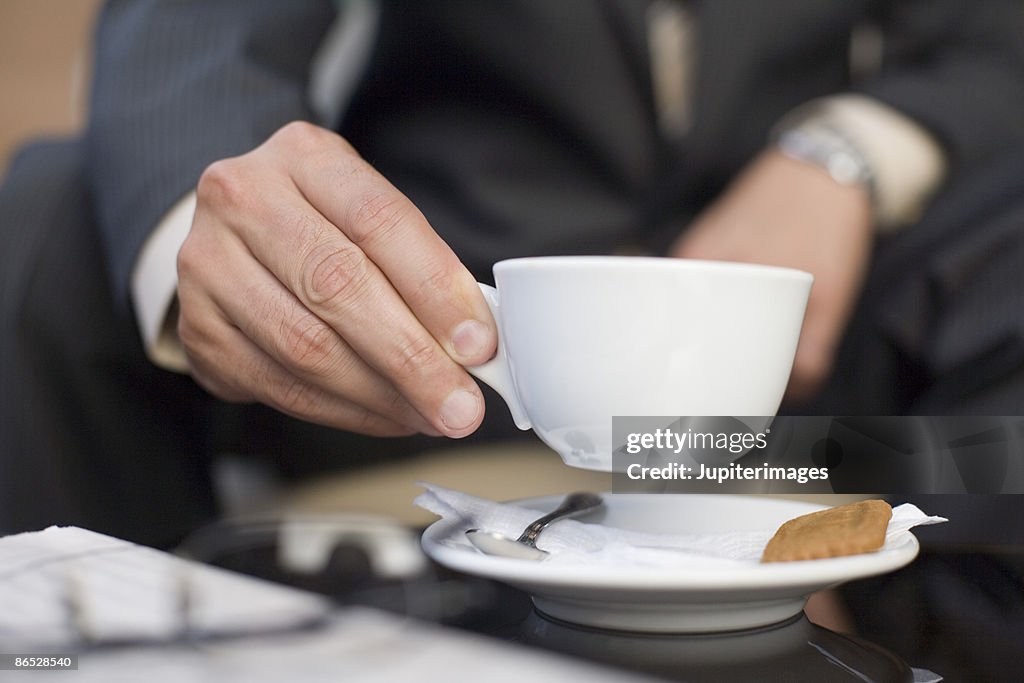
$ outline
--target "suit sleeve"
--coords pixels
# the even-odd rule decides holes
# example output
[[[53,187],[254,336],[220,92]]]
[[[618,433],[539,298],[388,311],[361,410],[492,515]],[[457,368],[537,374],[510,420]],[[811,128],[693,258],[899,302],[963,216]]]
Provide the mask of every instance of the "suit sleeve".
[[[884,2],[880,20],[885,46],[881,70],[863,87],[866,93],[900,110],[929,129],[944,147],[952,171],[966,170],[1009,148],[1024,146],[1024,12],[1024,4],[1016,0],[911,0],[906,2]]]
[[[261,143],[275,130],[290,120],[311,118],[307,88],[312,57],[335,15],[330,1],[326,0],[122,0],[109,3],[101,14],[95,38],[96,51],[89,123],[86,132],[89,180],[115,295],[122,306],[128,306],[130,274],[138,251],[152,229],[175,202],[193,188],[204,168],[214,160],[244,153]]]

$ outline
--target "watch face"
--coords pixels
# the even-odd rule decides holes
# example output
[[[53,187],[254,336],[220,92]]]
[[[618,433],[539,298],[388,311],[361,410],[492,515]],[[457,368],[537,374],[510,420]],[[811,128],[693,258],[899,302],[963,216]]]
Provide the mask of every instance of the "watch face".
[[[827,159],[827,170],[835,181],[844,185],[852,185],[861,183],[865,181],[865,168],[863,163],[848,152],[840,150],[834,150]]]
[[[788,157],[816,165],[826,170],[835,181],[843,185],[863,185],[871,192],[873,175],[869,164],[853,143],[837,129],[822,122],[806,122],[796,128],[785,131],[779,136],[777,144],[779,150]]]

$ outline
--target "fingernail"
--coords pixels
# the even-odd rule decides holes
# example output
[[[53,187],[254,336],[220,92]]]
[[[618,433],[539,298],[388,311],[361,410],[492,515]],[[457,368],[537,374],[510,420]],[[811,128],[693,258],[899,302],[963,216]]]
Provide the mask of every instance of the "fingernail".
[[[467,428],[476,421],[479,416],[482,407],[480,398],[475,394],[463,389],[459,389],[452,392],[445,400],[441,407],[440,416],[442,423],[450,430],[461,430]]]
[[[478,360],[482,362],[487,359],[482,357],[489,349],[491,341],[491,334],[486,325],[479,321],[470,319],[461,323],[455,328],[452,338],[452,345],[456,354],[463,360]]]

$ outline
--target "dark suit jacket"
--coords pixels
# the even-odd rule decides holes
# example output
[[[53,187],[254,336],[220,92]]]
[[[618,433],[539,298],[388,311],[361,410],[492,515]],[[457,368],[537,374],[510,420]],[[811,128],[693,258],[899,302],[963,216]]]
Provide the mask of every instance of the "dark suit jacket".
[[[795,106],[822,95],[859,89],[895,106],[930,128],[946,148],[955,172],[966,172],[1000,149],[1024,142],[1024,9],[1015,1],[923,0],[872,3],[865,0],[711,0],[695,4],[698,50],[694,124],[688,135],[675,143],[662,137],[656,125],[644,28],[645,0],[458,0],[403,2],[383,1],[381,27],[373,57],[340,129],[368,159],[412,197],[478,276],[488,279],[490,263],[502,257],[551,252],[605,252],[628,243],[661,249],[764,143],[770,127]],[[146,235],[172,202],[189,190],[210,161],[249,150],[290,119],[309,119],[307,84],[310,61],[335,12],[327,0],[128,0],[109,4],[98,26],[94,90],[87,139],[91,178],[115,291],[125,301],[130,267]],[[851,30],[867,21],[883,28],[886,50],[881,70],[860,84],[849,81],[848,46]]]

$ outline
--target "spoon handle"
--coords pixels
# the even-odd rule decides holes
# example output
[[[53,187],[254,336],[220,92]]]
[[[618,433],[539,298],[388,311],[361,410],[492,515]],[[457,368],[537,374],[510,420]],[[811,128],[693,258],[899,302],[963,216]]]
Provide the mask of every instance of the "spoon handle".
[[[541,517],[529,525],[516,541],[531,547],[536,547],[537,538],[544,529],[556,520],[586,511],[602,504],[602,500],[599,495],[591,493],[573,493],[566,497],[560,506],[551,512]]]

